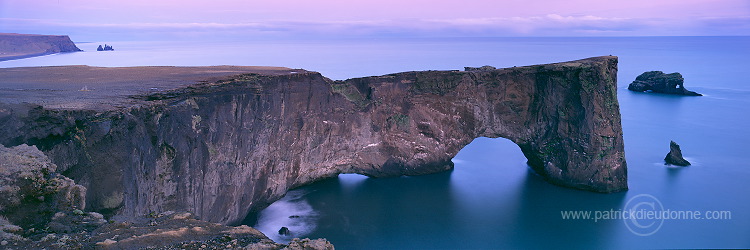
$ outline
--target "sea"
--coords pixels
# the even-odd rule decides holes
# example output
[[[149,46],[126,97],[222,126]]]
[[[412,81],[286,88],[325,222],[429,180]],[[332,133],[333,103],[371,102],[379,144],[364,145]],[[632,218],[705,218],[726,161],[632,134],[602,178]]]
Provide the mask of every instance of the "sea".
[[[334,80],[419,70],[457,70],[467,66],[509,67],[567,61],[603,55],[619,56],[618,91],[624,134],[629,190],[625,192],[603,194],[560,187],[547,183],[529,169],[519,147],[504,138],[477,138],[454,157],[455,170],[431,175],[387,178],[371,178],[354,174],[346,174],[292,190],[283,198],[258,213],[250,214],[244,223],[257,228],[276,241],[286,242],[294,238],[326,238],[339,249],[603,249],[664,248],[750,248],[750,76],[750,37],[580,37],[574,38],[540,37],[534,38],[410,38],[212,41],[75,41],[84,52],[58,54],[0,62],[0,67],[50,66],[59,65],[125,66],[168,65],[180,66],[235,65],[283,66],[317,71]],[[627,85],[641,73],[654,70],[682,73],[687,89],[702,93],[701,98],[627,91]],[[677,142],[692,166],[678,167],[663,164],[671,141]],[[95,47],[105,43],[112,45],[116,51],[97,52]],[[279,235],[280,227],[289,227],[290,235]]]

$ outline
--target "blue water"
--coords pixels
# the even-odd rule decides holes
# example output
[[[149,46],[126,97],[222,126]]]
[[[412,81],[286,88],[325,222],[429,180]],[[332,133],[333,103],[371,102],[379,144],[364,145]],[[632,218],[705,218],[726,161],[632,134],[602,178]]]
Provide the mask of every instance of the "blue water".
[[[84,64],[99,66],[176,65],[255,65],[284,66],[318,71],[333,80],[413,70],[448,69],[487,65],[506,67],[564,61],[609,54],[619,56],[618,94],[622,115],[630,191],[613,194],[601,194],[563,188],[548,184],[529,171],[518,147],[506,139],[478,138],[454,157],[455,170],[426,176],[374,179],[356,175],[344,175],[295,190],[286,197],[250,219],[251,223],[272,238],[283,241],[293,237],[326,237],[340,249],[493,248],[750,248],[750,138],[750,81],[746,74],[750,68],[750,37],[646,37],[642,38],[481,38],[358,40],[264,41],[198,43],[188,41],[170,42],[107,42],[117,49],[112,52],[94,52],[99,43],[78,44],[87,51],[0,62],[0,67]],[[661,205],[662,210],[679,211],[727,211],[731,217],[716,220],[692,219],[645,220],[636,225],[632,221],[619,219],[603,220],[563,219],[560,211],[611,211],[632,208],[632,204]],[[629,92],[625,88],[638,74],[652,70],[683,73],[686,88],[706,95],[702,97],[683,97]],[[678,142],[692,166],[675,168],[662,164],[671,139]],[[292,236],[286,237],[276,234],[281,225],[291,228]]]

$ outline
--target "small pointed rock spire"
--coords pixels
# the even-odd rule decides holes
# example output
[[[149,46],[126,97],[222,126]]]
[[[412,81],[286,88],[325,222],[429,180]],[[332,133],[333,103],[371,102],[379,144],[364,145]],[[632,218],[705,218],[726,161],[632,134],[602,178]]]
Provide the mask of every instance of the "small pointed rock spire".
[[[665,160],[666,164],[681,166],[688,166],[692,164],[683,158],[682,153],[680,147],[676,142],[672,141],[670,141],[670,151],[666,156],[664,160]]]

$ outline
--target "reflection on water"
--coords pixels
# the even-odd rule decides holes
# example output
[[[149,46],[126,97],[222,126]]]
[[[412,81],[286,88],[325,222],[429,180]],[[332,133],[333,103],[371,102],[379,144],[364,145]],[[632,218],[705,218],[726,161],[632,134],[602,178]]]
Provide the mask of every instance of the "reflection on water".
[[[316,211],[321,211],[317,228],[309,237],[323,237],[318,235],[334,235],[329,240],[339,242],[342,249],[362,247],[391,248],[395,247],[412,248],[417,247],[424,242],[438,245],[421,245],[425,247],[433,247],[444,243],[440,242],[449,239],[444,229],[455,223],[454,209],[450,189],[450,172],[420,177],[404,177],[377,179],[367,178],[353,187],[340,178],[326,181],[308,187],[311,192],[307,197],[309,202]]]
[[[550,249],[568,248],[573,249],[598,249],[615,247],[611,244],[611,238],[616,237],[615,232],[624,228],[622,220],[602,220],[598,221],[588,220],[562,219],[561,211],[610,211],[622,208],[627,192],[608,194],[595,193],[558,187],[547,183],[540,177],[528,170],[516,202],[519,206],[514,217],[513,229],[510,234],[506,236],[511,243],[511,248]],[[480,248],[487,248],[493,246],[480,246]]]
[[[589,247],[606,246],[613,227],[622,227],[621,221],[594,222],[590,221],[564,221],[560,215],[560,210],[608,210],[620,207],[625,193],[607,195],[558,187],[547,183],[530,171],[520,150],[515,144],[505,139],[478,138],[455,157],[456,168],[452,171],[417,177],[374,178],[352,175],[343,175],[338,178],[323,181],[295,190],[305,192],[304,200],[317,212],[316,228],[307,237],[325,237],[341,249],[357,249],[361,248],[392,249],[519,248],[554,248],[562,244],[573,247]],[[276,234],[281,225],[270,226],[259,220],[255,226],[268,235]]]
[[[736,166],[722,166],[702,164],[688,167],[670,167],[658,162],[668,150],[668,141],[650,157],[629,158],[630,180],[630,191],[611,194],[602,194],[559,187],[548,183],[529,169],[522,154],[516,145],[505,139],[477,138],[454,158],[455,170],[424,176],[388,178],[371,178],[355,175],[342,175],[337,178],[322,181],[293,191],[293,198],[274,203],[273,210],[279,210],[276,205],[296,207],[289,200],[309,205],[315,218],[305,228],[314,228],[308,233],[294,237],[326,238],[341,249],[468,249],[529,248],[535,249],[670,248],[733,246],[747,246],[750,242],[746,236],[750,231],[746,212],[749,205],[745,195],[735,195],[744,191],[730,189],[749,185],[744,180],[725,175],[738,172]],[[733,218],[725,220],[666,220],[656,233],[649,236],[634,235],[621,219],[564,219],[561,211],[586,211],[595,212],[622,211],[629,200],[642,194],[653,196],[667,209],[674,211],[690,211],[729,210]],[[289,215],[282,213],[275,219],[272,212],[267,223],[263,220],[254,225],[269,236],[276,234]],[[648,155],[642,150],[632,149],[630,155]]]

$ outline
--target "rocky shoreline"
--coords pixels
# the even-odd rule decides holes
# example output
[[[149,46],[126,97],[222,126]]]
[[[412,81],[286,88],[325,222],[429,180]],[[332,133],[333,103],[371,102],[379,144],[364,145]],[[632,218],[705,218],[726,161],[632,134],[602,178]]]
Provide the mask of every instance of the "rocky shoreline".
[[[295,239],[287,244],[280,244],[272,241],[262,233],[248,226],[229,226],[198,220],[192,213],[169,211],[125,218],[116,216],[106,219],[102,214],[94,212],[84,212],[86,189],[69,179],[55,172],[56,166],[40,151],[33,146],[21,145],[10,148],[0,147],[0,194],[4,197],[0,202],[0,249],[91,249],[95,248],[116,249],[220,249],[237,248],[260,249],[333,249],[333,245],[323,239]]]

